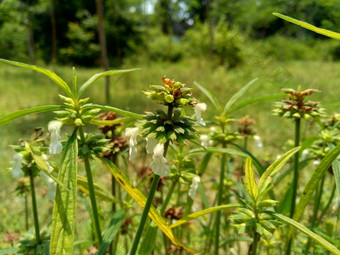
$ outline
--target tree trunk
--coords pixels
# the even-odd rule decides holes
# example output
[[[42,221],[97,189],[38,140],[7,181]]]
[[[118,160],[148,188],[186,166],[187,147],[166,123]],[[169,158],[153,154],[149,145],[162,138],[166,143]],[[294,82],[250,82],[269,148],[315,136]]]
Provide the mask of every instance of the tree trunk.
[[[104,20],[103,8],[104,10],[103,0],[97,0],[96,3],[97,12],[98,20],[98,31],[99,41],[101,53],[101,62],[102,66],[104,69],[106,71],[110,69],[107,53],[106,39],[105,34],[103,18]],[[108,104],[110,101],[110,80],[109,76],[106,76],[106,82],[105,91],[106,103]]]

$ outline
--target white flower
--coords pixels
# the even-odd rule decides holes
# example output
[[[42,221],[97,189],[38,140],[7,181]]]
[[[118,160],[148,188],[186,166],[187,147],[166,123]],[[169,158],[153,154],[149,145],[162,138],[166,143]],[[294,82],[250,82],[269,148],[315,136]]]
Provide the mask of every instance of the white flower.
[[[170,168],[166,163],[167,161],[163,155],[164,151],[164,144],[160,143],[158,143],[155,147],[154,149],[154,153],[152,159],[153,160],[150,165],[151,168],[154,173],[160,176],[166,176],[170,174]]]
[[[147,142],[146,146],[146,150],[148,154],[152,154],[154,151],[154,149],[158,142],[157,139],[151,138],[146,138],[146,142]]]
[[[209,136],[207,135],[201,135],[200,137],[201,145],[204,147],[208,147],[210,141],[209,140]]]
[[[19,153],[16,153],[13,158],[12,169],[11,173],[13,178],[19,179],[20,178],[24,177],[24,172],[22,170],[22,163],[23,155]]]
[[[201,181],[199,176],[195,176],[192,180],[192,182],[189,189],[188,194],[194,201],[197,192],[198,186],[200,182]]]
[[[315,166],[319,165],[321,161],[319,160],[321,159],[316,159],[318,160],[314,160],[313,163]]]
[[[41,172],[41,177],[45,180],[47,188],[47,198],[50,200],[54,200],[56,192],[56,184],[54,180],[42,171]]]
[[[306,150],[303,150],[301,156],[301,160],[305,160],[309,154],[309,150],[308,149],[304,149]]]
[[[125,136],[129,138],[130,138],[129,143],[129,160],[133,160],[137,155],[137,138],[140,131],[139,128],[135,127],[136,128],[126,128],[125,132]]]
[[[46,154],[42,154],[42,156],[48,168],[48,171],[51,172],[55,169],[50,165],[50,164],[47,159],[47,155]]]
[[[62,124],[62,122],[55,120],[48,122],[48,129],[51,134],[51,142],[49,148],[50,155],[51,154],[57,154],[61,152],[62,150],[62,145],[60,141],[60,131]]]
[[[256,134],[253,138],[255,143],[255,147],[258,148],[262,148],[263,146],[263,144],[261,140],[261,137],[257,135]]]
[[[206,111],[207,105],[204,103],[199,103],[195,105],[194,108],[195,113],[198,123],[204,126],[206,125],[205,122],[204,122],[202,117],[201,117],[203,112]]]

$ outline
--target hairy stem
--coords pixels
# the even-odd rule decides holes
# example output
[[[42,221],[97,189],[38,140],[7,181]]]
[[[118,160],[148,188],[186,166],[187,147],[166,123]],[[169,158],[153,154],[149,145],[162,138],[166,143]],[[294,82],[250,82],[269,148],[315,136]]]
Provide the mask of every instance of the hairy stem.
[[[92,173],[89,159],[87,156],[84,160],[86,173],[87,177],[89,192],[94,222],[95,229],[98,240],[99,240],[99,245],[102,241],[101,230],[99,220],[97,204],[95,196],[93,181]],[[86,143],[85,135],[82,127],[79,128],[79,133],[83,144],[85,145]]]

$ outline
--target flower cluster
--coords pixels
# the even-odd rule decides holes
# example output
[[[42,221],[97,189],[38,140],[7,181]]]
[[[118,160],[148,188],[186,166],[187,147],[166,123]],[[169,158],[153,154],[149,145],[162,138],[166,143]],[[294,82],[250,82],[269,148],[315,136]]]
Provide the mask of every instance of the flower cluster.
[[[289,99],[283,99],[282,101],[275,104],[275,109],[273,110],[273,114],[284,117],[288,118],[303,119],[301,118],[310,119],[319,116],[323,113],[323,109],[319,107],[319,102],[311,101],[305,101],[305,97],[309,96],[315,92],[319,91],[315,89],[308,89],[301,92],[299,87],[298,90],[288,89],[282,89],[283,92],[288,95]]]
[[[175,108],[182,107],[188,105],[195,106],[198,102],[192,95],[192,88],[186,88],[185,85],[180,82],[177,82],[164,77],[162,79],[162,85],[151,85],[149,90],[144,92],[149,98],[158,102],[164,105],[170,105]]]
[[[82,159],[89,158],[91,159],[95,157],[99,157],[109,149],[107,145],[109,141],[109,139],[105,139],[104,135],[100,134],[94,135],[89,135],[85,134],[85,142],[84,142],[80,139],[78,140],[79,148],[79,157]]]

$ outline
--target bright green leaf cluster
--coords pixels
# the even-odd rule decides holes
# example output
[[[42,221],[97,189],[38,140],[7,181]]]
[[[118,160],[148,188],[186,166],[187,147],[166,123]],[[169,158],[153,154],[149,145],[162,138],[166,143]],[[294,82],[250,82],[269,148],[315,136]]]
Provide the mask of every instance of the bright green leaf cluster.
[[[105,136],[101,134],[93,135],[90,136],[85,134],[85,143],[83,143],[81,139],[78,139],[79,150],[78,152],[81,159],[89,158],[91,159],[95,157],[100,157],[102,153],[106,152],[109,148],[107,144],[110,140],[109,139],[105,139]]]

